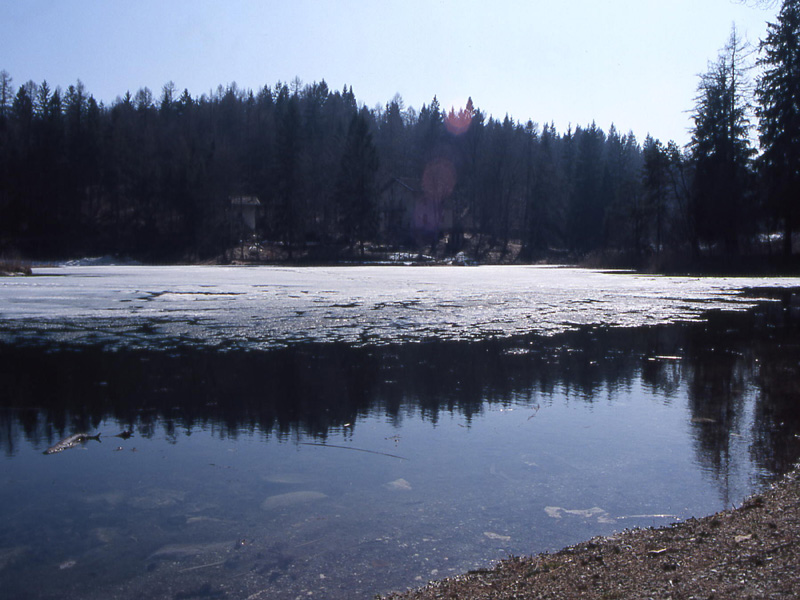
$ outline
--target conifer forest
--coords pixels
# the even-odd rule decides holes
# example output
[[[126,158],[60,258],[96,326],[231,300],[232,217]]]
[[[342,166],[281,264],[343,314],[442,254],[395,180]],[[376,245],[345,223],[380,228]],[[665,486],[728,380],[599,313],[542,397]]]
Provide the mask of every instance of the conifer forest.
[[[465,255],[474,260],[579,260],[596,257],[599,262],[639,266],[735,257],[785,257],[793,255],[792,235],[800,219],[800,0],[786,0],[763,41],[749,48],[734,30],[706,72],[698,77],[697,95],[688,107],[692,117],[691,140],[686,146],[588,122],[558,131],[553,124],[487,116],[472,99],[463,107],[441,106],[436,97],[416,110],[398,96],[373,109],[360,104],[351,86],[332,88],[324,80],[307,84],[298,79],[251,90],[231,84],[199,96],[168,83],[156,94],[147,88],[123,93],[109,104],[99,103],[80,81],[61,89],[43,81],[14,84],[22,74],[0,72],[0,255],[12,253],[37,259],[113,253],[153,262],[232,260],[236,257],[324,262],[346,258],[368,260],[381,252],[407,252],[435,256]]]

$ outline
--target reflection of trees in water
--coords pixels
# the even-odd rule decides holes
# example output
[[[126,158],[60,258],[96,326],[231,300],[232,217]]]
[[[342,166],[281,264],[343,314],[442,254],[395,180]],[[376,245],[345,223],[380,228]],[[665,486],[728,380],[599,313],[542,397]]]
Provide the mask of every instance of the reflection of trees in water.
[[[742,435],[744,426],[748,387],[754,379],[754,360],[752,348],[744,345],[743,332],[749,328],[743,323],[746,319],[740,319],[739,327],[725,328],[726,316],[710,315],[709,324],[705,327],[692,328],[687,335],[686,360],[687,401],[692,418],[692,427],[698,449],[697,454],[699,460],[720,480],[725,503],[729,501],[729,478],[739,465],[734,455],[731,435]]]
[[[798,376],[800,356],[799,320],[796,306],[798,297],[796,292],[786,291],[783,303],[764,304],[746,314],[711,313],[707,325],[687,328],[687,342],[685,359],[688,403],[693,419],[694,434],[698,444],[698,456],[723,482],[730,475],[732,436],[742,435],[752,440],[750,447],[751,459],[766,476],[786,473],[800,456],[800,447],[795,436],[800,430],[800,389]],[[753,411],[748,419],[747,410]],[[752,405],[747,401],[753,396]]]
[[[781,473],[789,470],[800,453],[800,410],[800,292],[796,290],[787,290],[777,295],[781,302],[773,306],[773,319],[762,319],[761,325],[768,333],[756,340],[758,367],[756,379],[758,387],[758,400],[755,406],[755,422],[752,452],[757,463],[766,471]]]
[[[685,388],[701,461],[720,475],[728,468],[731,433],[739,433],[749,388],[755,388],[753,457],[757,464],[770,472],[784,472],[799,452],[792,434],[799,431],[795,389],[800,353],[794,312],[772,304],[748,313],[712,313],[708,322],[632,329],[590,327],[548,338],[531,338],[463,343],[434,341],[385,347],[360,348],[332,345],[307,345],[267,352],[216,352],[193,348],[171,353],[135,351],[105,352],[97,348],[56,352],[33,348],[0,347],[0,374],[7,390],[2,403],[14,411],[0,410],[0,448],[13,454],[20,435],[35,444],[50,443],[71,432],[96,430],[103,419],[115,419],[121,428],[135,427],[139,435],[153,436],[159,428],[176,441],[180,432],[203,426],[224,437],[257,430],[285,439],[304,436],[321,439],[366,415],[381,415],[398,423],[410,414],[435,423],[442,413],[460,413],[468,420],[482,412],[486,404],[545,403],[560,395],[588,402],[634,388],[638,381],[665,402],[673,402]]]

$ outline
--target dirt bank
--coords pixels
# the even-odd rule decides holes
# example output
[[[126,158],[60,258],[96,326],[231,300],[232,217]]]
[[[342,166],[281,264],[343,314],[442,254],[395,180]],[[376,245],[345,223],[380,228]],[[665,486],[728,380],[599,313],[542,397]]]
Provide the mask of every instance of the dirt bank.
[[[797,468],[766,492],[748,499],[741,507],[704,518],[691,520],[660,529],[629,530],[607,538],[596,538],[551,554],[505,560],[490,570],[473,572],[451,579],[431,583],[424,588],[390,596],[394,599],[560,599],[704,599],[796,598],[800,591],[800,473]]]

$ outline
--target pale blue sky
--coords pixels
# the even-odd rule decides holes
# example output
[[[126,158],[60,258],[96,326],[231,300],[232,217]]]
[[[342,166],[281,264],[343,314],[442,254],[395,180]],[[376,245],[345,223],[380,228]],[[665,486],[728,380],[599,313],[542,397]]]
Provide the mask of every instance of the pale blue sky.
[[[485,112],[501,119],[507,113],[519,121],[553,122],[563,132],[569,123],[585,125],[594,120],[606,131],[613,121],[622,133],[632,129],[641,141],[648,132],[664,141],[671,139],[686,143],[697,79],[727,40],[733,23],[754,45],[764,34],[766,21],[774,21],[777,8],[762,9],[732,0],[587,0],[514,1],[382,0],[0,0],[0,68],[11,73],[15,87],[29,80],[65,87],[80,78],[96,99],[109,103],[120,95],[147,85],[157,97],[168,80],[196,96],[231,82],[253,89],[298,77],[305,83],[324,79],[333,88],[352,85],[358,101],[371,107],[389,101],[397,92],[416,109],[437,95],[443,106],[462,105],[468,96]]]

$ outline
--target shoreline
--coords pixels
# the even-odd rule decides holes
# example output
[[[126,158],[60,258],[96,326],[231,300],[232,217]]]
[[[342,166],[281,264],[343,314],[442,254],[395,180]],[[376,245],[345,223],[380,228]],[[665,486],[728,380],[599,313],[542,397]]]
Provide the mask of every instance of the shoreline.
[[[740,507],[658,528],[625,530],[611,536],[594,538],[551,554],[547,553],[526,557],[510,557],[489,569],[473,571],[453,578],[432,582],[423,587],[384,596],[384,600],[481,599],[565,599],[578,598],[604,600],[653,599],[701,599],[792,598],[800,587],[800,464],[764,492],[749,497]]]
[[[478,252],[475,247],[465,247],[461,252],[448,252],[446,248],[429,249],[371,248],[363,255],[352,249],[330,248],[323,252],[317,247],[298,248],[292,258],[282,246],[264,244],[254,253],[244,253],[238,247],[227,250],[224,254],[203,259],[187,257],[170,260],[148,260],[142,257],[106,253],[78,258],[21,259],[16,252],[11,258],[0,256],[0,275],[31,275],[31,267],[44,265],[61,266],[177,266],[186,265],[306,267],[361,266],[464,266],[499,265],[573,267],[595,270],[621,270],[650,275],[737,277],[741,276],[762,277],[800,276],[800,254],[789,256],[768,254],[716,255],[693,257],[678,253],[666,253],[662,256],[634,257],[609,251],[578,255],[565,250],[556,250],[534,257],[523,256],[520,243],[510,243],[506,251],[494,248]]]

